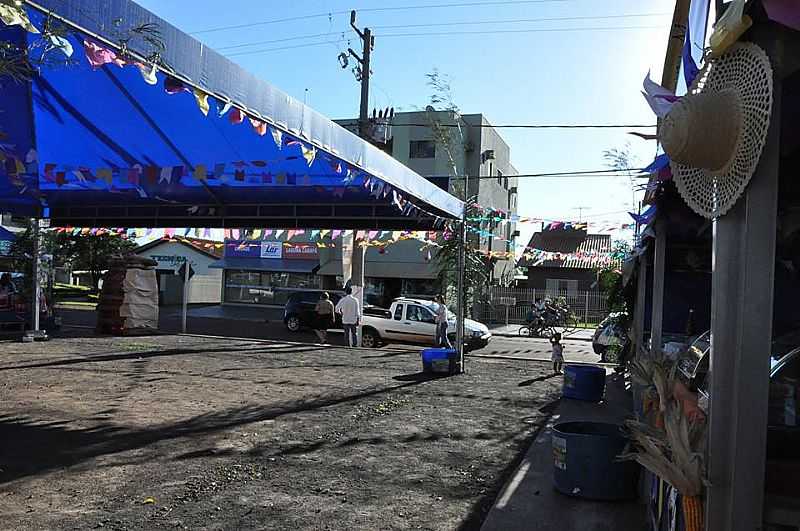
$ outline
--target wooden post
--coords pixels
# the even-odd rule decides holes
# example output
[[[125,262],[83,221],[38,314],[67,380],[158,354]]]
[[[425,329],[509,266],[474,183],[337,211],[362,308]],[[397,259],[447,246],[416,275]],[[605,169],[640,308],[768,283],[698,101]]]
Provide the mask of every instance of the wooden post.
[[[651,355],[660,355],[662,343],[663,308],[665,264],[666,240],[667,235],[666,222],[662,216],[656,223],[656,234],[654,258],[653,273],[652,309],[651,330],[651,347],[650,349]]]
[[[779,176],[782,84],[776,70],[772,116],[766,144],[754,175],[743,196],[729,213],[716,221],[714,228],[711,330],[712,336],[710,368],[711,380],[709,428],[709,477],[711,485],[708,491],[706,528],[710,531],[750,531],[763,528],[764,487],[771,342],[772,338],[774,278]],[[753,41],[765,48],[775,69],[782,64],[782,44],[769,24],[752,31]]]
[[[635,352],[637,352],[645,346],[644,339],[644,326],[645,316],[646,294],[647,279],[648,271],[648,261],[646,255],[641,255],[639,269],[637,280],[637,286],[636,303],[634,311],[634,331],[636,348]]]

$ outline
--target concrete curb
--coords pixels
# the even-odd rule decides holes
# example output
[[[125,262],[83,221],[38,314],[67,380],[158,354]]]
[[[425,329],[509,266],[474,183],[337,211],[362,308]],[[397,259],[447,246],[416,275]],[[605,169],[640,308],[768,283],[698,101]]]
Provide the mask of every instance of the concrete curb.
[[[490,331],[494,337],[502,337],[522,339],[545,339],[543,338],[532,338],[529,336],[520,336],[519,334],[505,333],[498,333],[491,330]],[[566,335],[566,336],[562,334],[562,340],[569,340],[591,342],[593,338],[589,337],[578,337]]]

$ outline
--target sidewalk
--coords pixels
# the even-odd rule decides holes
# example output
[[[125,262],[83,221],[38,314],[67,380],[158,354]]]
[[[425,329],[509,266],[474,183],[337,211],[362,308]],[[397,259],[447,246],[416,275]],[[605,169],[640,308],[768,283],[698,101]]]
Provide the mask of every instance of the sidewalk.
[[[625,502],[598,502],[568,497],[554,490],[552,478],[552,451],[551,442],[552,426],[556,423],[565,421],[586,420],[619,423],[630,414],[632,405],[631,395],[625,391],[623,379],[608,370],[606,400],[598,405],[564,398],[559,403],[550,421],[534,441],[514,474],[501,492],[482,527],[482,531],[552,530],[567,531],[639,531],[646,528],[645,506],[635,501]]]
[[[518,324],[502,325],[504,324],[491,324],[493,325],[488,325],[493,335],[505,337],[520,337],[519,330],[522,325]],[[591,341],[595,330],[594,328],[580,328],[568,333],[561,331],[563,339],[587,341]]]

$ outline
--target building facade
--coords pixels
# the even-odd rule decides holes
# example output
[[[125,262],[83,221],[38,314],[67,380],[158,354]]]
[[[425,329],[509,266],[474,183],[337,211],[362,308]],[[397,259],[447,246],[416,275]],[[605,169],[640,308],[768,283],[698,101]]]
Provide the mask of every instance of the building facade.
[[[527,268],[528,275],[526,287],[542,291],[548,296],[573,295],[581,291],[595,289],[597,282],[597,270],[602,264],[601,259],[605,258],[611,251],[612,244],[610,234],[588,234],[583,230],[558,229],[538,232],[532,236],[528,248],[554,253],[561,253],[565,257],[537,262],[530,259],[524,259],[519,262],[519,267]]]
[[[497,130],[493,128],[485,116],[481,114],[460,115],[449,111],[398,112],[393,116],[389,141],[385,147],[397,160],[454,195],[463,199],[475,198],[482,207],[504,212],[510,217],[517,212],[518,191],[517,172],[511,161],[511,150]],[[470,236],[483,252],[495,251],[505,253],[513,250],[518,234],[514,223],[490,224],[482,229],[493,236]],[[513,260],[486,260],[491,284],[509,284],[513,281],[516,264]],[[407,258],[421,268],[435,268],[435,265],[410,249],[411,253]],[[352,131],[358,131],[357,119],[336,121]]]
[[[135,254],[154,260],[158,263],[156,268],[160,305],[176,305],[182,303],[184,279],[179,273],[180,268],[188,262],[195,273],[189,283],[188,304],[218,304],[222,299],[222,271],[213,267],[221,259],[221,254],[216,249],[213,242],[190,238],[179,239],[159,239],[144,245],[135,250]]]

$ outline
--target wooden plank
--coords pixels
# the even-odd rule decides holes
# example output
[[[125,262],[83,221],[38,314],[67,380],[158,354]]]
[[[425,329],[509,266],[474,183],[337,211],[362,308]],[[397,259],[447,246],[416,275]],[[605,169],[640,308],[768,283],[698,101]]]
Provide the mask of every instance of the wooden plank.
[[[780,144],[781,82],[776,75],[773,113],[766,145],[755,173],[744,195],[730,212],[715,222],[713,252],[711,388],[709,430],[709,472],[711,484],[707,501],[707,531],[750,531],[763,528],[763,518],[769,376],[769,354],[771,349]],[[780,60],[780,43],[773,41],[773,35],[756,30],[753,34],[756,41],[766,49],[773,61]]]

